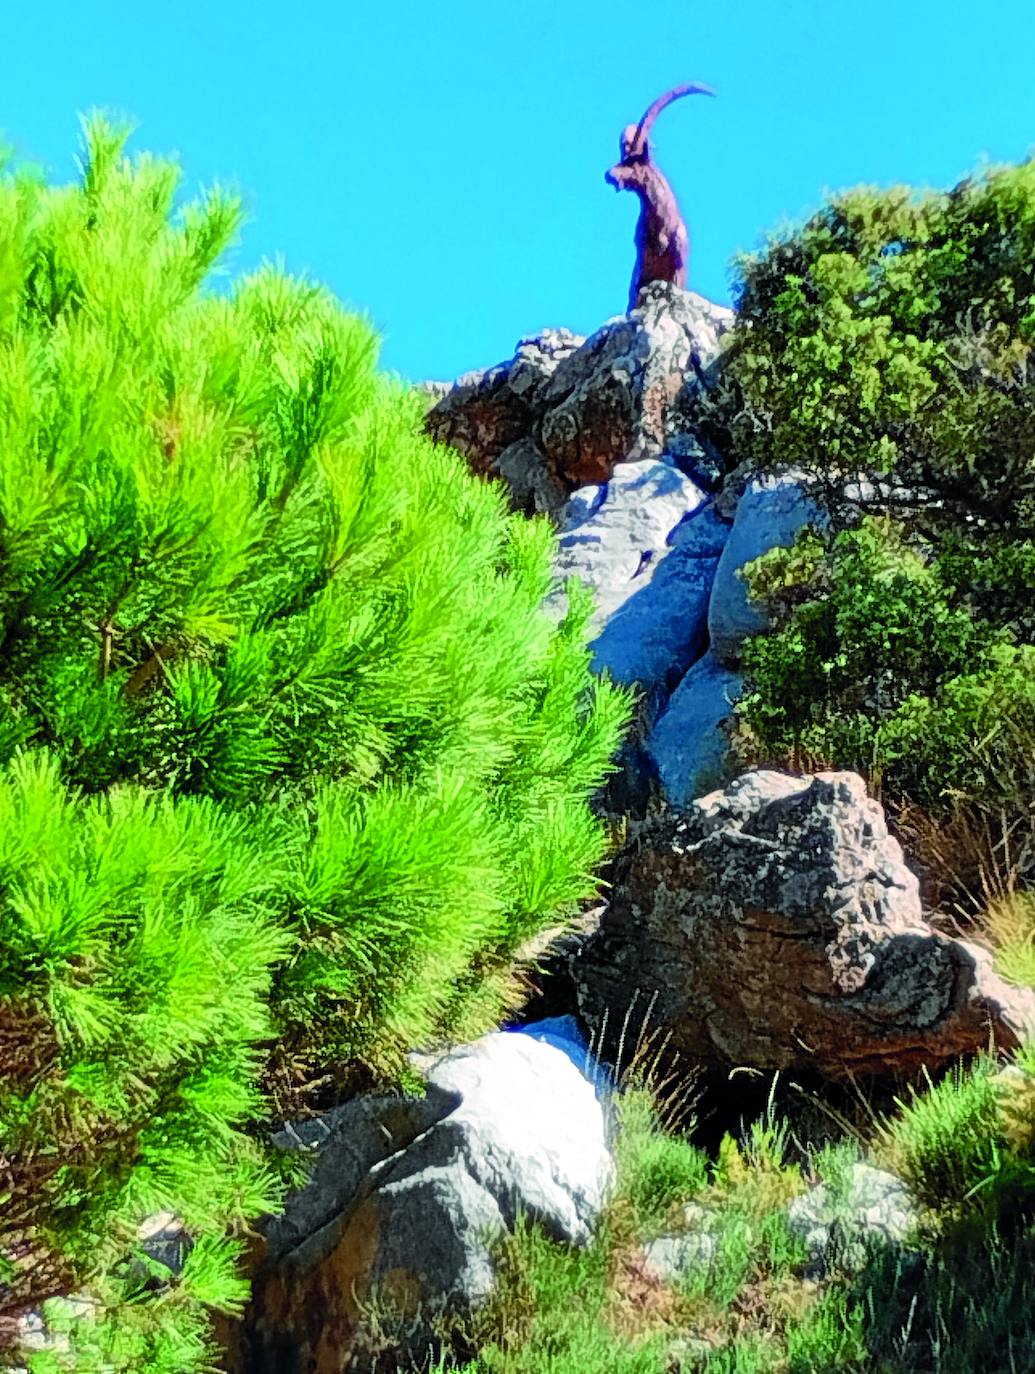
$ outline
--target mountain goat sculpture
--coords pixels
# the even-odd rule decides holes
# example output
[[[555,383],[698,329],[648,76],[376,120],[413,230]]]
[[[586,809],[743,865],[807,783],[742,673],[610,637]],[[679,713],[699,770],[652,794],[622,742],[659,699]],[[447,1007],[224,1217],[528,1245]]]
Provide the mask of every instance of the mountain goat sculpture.
[[[617,190],[627,189],[636,193],[640,201],[640,213],[635,232],[636,260],[630,289],[629,310],[635,309],[641,288],[655,280],[669,281],[681,287],[686,285],[689,256],[689,235],[670,184],[652,160],[648,137],[655,119],[668,104],[686,95],[698,93],[715,96],[711,87],[698,83],[688,83],[676,87],[656,99],[636,125],[627,125],[620,138],[620,161],[605,174],[605,180]]]

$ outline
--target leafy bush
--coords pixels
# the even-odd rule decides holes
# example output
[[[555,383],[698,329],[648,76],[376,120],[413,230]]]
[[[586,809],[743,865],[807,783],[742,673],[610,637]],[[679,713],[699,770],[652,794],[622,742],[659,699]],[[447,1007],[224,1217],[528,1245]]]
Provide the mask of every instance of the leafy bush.
[[[1035,515],[1035,473],[1032,468],[1035,313],[1035,161],[991,170],[979,182],[966,181],[949,194],[860,187],[833,195],[828,205],[782,240],[774,235],[760,254],[739,254],[735,296],[738,315],[717,387],[699,397],[702,434],[721,451],[764,471],[788,462],[802,467],[820,483],[830,504],[843,504],[845,478],[882,476],[895,493],[893,506],[930,531],[964,525],[987,530],[1030,529]]]
[[[1000,644],[976,657],[982,669],[950,678],[932,698],[912,693],[878,731],[879,756],[886,773],[901,790],[937,805],[948,785],[968,796],[980,795],[988,805],[1000,794],[1008,795],[1016,774],[1014,756],[1025,753],[1030,760],[1035,736],[1035,647]]]
[[[784,755],[800,749],[858,771],[878,773],[886,789],[937,808],[953,793],[1011,800],[1016,792],[1016,758],[1035,742],[1035,704],[1032,682],[1035,646],[1010,644],[1011,626],[975,616],[937,557],[925,559],[907,545],[901,524],[867,515],[856,528],[838,532],[827,550],[813,529],[802,530],[791,548],[776,549],[747,565],[744,573],[753,597],[764,600],[776,617],[776,630],[747,640],[742,657],[749,684],[737,707],[732,737],[743,753]]]
[[[480,1034],[508,1011],[514,950],[592,895],[606,838],[586,803],[607,772],[632,709],[629,694],[589,674],[589,596],[571,583],[569,616],[556,628],[539,611],[550,580],[551,527],[508,515],[503,495],[420,434],[421,399],[375,372],[376,336],[321,289],[265,268],[220,298],[199,288],[241,222],[237,201],[218,189],[173,215],[176,166],[122,155],[128,131],[97,118],[88,123],[81,184],[51,189],[27,171],[0,179],[0,1141],[4,1166],[0,1306],[9,1312],[91,1279],[104,1289],[145,1215],[170,1208],[198,1239],[191,1263],[151,1315],[152,1343],[144,1359],[138,1304],[93,1352],[105,1369],[196,1368],[200,1308],[237,1311],[247,1292],[235,1269],[247,1223],[277,1205],[294,1173],[260,1138],[271,1121],[314,1110],[373,1077],[401,1074],[406,1050],[443,1036]]]
[[[752,595],[778,609],[781,629],[773,635],[755,635],[744,644],[743,665],[751,682],[738,711],[738,720],[773,750],[786,749],[795,741],[822,746],[852,762],[870,755],[878,728],[913,692],[937,689],[941,674],[959,673],[970,667],[988,639],[965,609],[952,606],[937,571],[906,545],[899,530],[890,521],[868,518],[858,528],[839,532],[828,553],[812,530],[802,531],[792,549],[777,549],[747,565],[744,573]]]
[[[829,517],[828,528],[803,530],[792,549],[773,549],[744,571],[752,593],[769,612],[770,629],[745,644],[746,691],[735,712],[733,736],[742,764],[804,756],[878,777],[888,795],[946,809],[961,795],[1018,806],[1016,778],[1029,779],[1035,748],[1028,654],[1035,638],[1035,172],[1034,160],[917,200],[902,187],[883,193],[866,187],[839,194],[799,229],[740,261],[739,312],[716,387],[700,396],[698,419],[703,436],[732,462],[765,472],[795,466]],[[977,738],[985,753],[975,762],[965,746]]]

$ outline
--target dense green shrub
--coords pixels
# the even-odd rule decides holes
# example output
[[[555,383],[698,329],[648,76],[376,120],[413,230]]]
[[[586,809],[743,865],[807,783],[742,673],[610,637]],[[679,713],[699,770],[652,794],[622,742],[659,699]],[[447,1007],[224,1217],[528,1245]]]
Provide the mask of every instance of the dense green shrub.
[[[29,171],[0,179],[0,1189],[0,1311],[94,1279],[104,1292],[143,1217],[168,1207],[200,1238],[182,1277],[156,1310],[133,1303],[93,1352],[106,1369],[194,1369],[204,1350],[201,1305],[233,1312],[247,1292],[235,1269],[246,1224],[279,1203],[292,1171],[261,1139],[262,1127],[345,1089],[357,1073],[401,1074],[407,1048],[496,1026],[509,989],[504,974],[516,947],[591,896],[607,840],[586,803],[609,770],[631,712],[630,694],[589,674],[589,596],[571,582],[569,616],[556,628],[539,611],[550,580],[551,527],[508,514],[503,495],[421,435],[422,400],[375,371],[376,336],[323,290],[266,268],[220,297],[199,288],[240,224],[238,203],[218,189],[174,214],[178,170],[168,162],[123,157],[127,130],[91,120],[81,184],[51,189]]]
[[[964,586],[954,585],[945,561],[910,550],[901,523],[865,515],[857,527],[839,532],[827,546],[812,530],[801,531],[793,546],[772,551],[746,567],[746,579],[753,595],[765,601],[779,629],[754,637],[744,644],[743,663],[750,684],[737,706],[734,738],[742,748],[787,755],[799,750],[846,767],[877,772],[889,793],[910,797],[936,809],[952,793],[1008,801],[1016,794],[1017,758],[1035,739],[1034,646],[1012,644],[1015,628],[1002,620],[975,616]]]
[[[699,399],[702,435],[733,461],[761,471],[799,467],[830,517],[829,529],[803,531],[793,550],[775,549],[744,571],[753,592],[769,608],[771,630],[745,645],[746,688],[733,731],[742,760],[800,754],[882,776],[888,792],[938,805],[992,788],[1010,756],[1035,757],[1026,656],[1035,632],[1035,160],[917,200],[904,189],[846,191],[788,237],[741,259],[737,319],[716,388]],[[967,736],[986,750],[979,764],[968,764]]]
[[[1019,166],[999,168],[946,194],[913,195],[908,188],[858,188],[833,195],[828,205],[783,240],[773,237],[761,254],[739,254],[735,296],[738,315],[717,387],[700,397],[702,433],[724,452],[763,470],[793,462],[827,484],[825,496],[835,503],[848,476],[882,474],[898,492],[893,505],[930,530],[985,521],[984,529],[1031,529],[1035,512],[1035,474],[1032,470],[1035,315],[1035,159]]]

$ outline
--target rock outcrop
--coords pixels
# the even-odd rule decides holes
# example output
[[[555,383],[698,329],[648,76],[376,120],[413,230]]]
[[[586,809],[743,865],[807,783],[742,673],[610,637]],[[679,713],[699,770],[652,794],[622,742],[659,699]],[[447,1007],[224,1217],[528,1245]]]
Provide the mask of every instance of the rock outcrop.
[[[459,378],[454,388],[429,410],[424,424],[431,437],[458,450],[479,475],[503,477],[509,483],[516,508],[557,514],[567,497],[578,487],[608,482],[617,463],[677,454],[685,469],[713,481],[718,475],[692,433],[686,417],[689,402],[715,365],[723,336],[732,325],[733,312],[668,283],[656,282],[642,292],[638,308],[608,321],[588,339],[557,328],[520,341],[513,360]]]
[[[1011,1050],[1035,1032],[1035,993],[1007,985],[995,974],[987,951],[936,932],[923,919],[917,878],[905,865],[899,843],[888,834],[881,807],[867,796],[861,777],[844,771],[799,778],[757,769],[675,814],[648,823],[612,866],[612,893],[597,929],[582,945],[572,964],[580,1012],[610,1060],[615,1026],[635,989],[653,1008],[653,1024],[689,1062],[724,1068],[815,1070],[832,1079],[934,1068],[987,1047],[990,1033],[1001,1048]]]
[[[675,807],[724,780],[727,745],[722,725],[743,688],[738,662],[744,637],[765,625],[763,613],[750,603],[740,569],[776,544],[791,542],[801,524],[823,524],[823,512],[808,496],[803,474],[793,471],[765,477],[737,467],[724,478],[725,460],[705,447],[695,429],[695,398],[718,378],[733,313],[671,283],[655,282],[642,291],[637,309],[608,321],[589,339],[557,329],[521,341],[512,360],[464,376],[443,396],[438,382],[424,386],[437,400],[424,419],[428,434],[458,450],[475,474],[505,482],[513,510],[548,516],[559,530],[553,589],[544,601],[544,610],[558,620],[568,607],[563,583],[574,574],[595,598],[593,668],[642,689],[641,709],[599,805],[606,814],[642,816],[655,790]]]

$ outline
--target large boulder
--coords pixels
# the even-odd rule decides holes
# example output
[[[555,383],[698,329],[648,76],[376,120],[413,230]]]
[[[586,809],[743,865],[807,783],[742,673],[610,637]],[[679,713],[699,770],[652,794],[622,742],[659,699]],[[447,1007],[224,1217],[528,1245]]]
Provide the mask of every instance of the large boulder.
[[[710,650],[720,665],[734,668],[739,664],[744,638],[766,628],[767,620],[762,609],[750,601],[747,584],[740,574],[745,565],[775,547],[792,544],[799,530],[809,524],[825,529],[829,522],[825,512],[810,498],[805,475],[792,469],[775,475],[749,477],[736,504],[732,527],[716,572],[709,606],[708,623]]]
[[[733,474],[709,512],[716,528],[727,531],[709,588],[705,632],[695,641],[707,648],[697,656],[651,717],[643,746],[648,772],[652,770],[668,803],[677,810],[730,777],[728,738],[723,728],[744,688],[740,665],[744,639],[766,628],[765,611],[751,601],[742,572],[745,565],[776,546],[791,545],[802,526],[827,527],[829,520],[822,508],[811,498],[806,474],[792,468],[775,475],[755,475],[743,470]]]
[[[594,1065],[571,1020],[564,1018],[515,1033],[493,1033],[443,1054],[410,1054],[411,1061],[427,1077],[427,1098],[362,1097],[273,1138],[275,1143],[308,1148],[315,1158],[310,1183],[290,1196],[283,1214],[261,1224],[266,1250],[253,1268],[251,1304],[230,1340],[225,1367],[243,1374],[277,1374],[286,1367],[328,1374],[369,1370],[378,1345],[364,1310],[369,1300],[396,1305],[402,1322],[392,1324],[391,1357],[417,1361],[440,1349],[430,1324],[436,1314],[469,1315],[495,1286],[489,1237],[514,1228],[519,1207],[556,1239],[579,1247],[589,1243],[614,1175],[612,1147],[615,1124],[606,1077]]]
[[[482,371],[466,374],[428,410],[424,423],[429,436],[462,452],[474,472],[507,480],[515,508],[557,514],[565,496],[580,487],[609,481],[616,463],[655,458],[666,452],[678,454],[685,471],[708,468],[707,458],[690,433],[687,416],[693,396],[711,374],[735,313],[669,283],[657,282],[644,292],[636,309],[608,321],[587,340],[566,330],[550,330],[520,341],[514,359]]]
[[[614,1063],[614,1033],[634,995],[653,1006],[652,1029],[689,1061],[726,1069],[743,1065],[765,1070],[815,1070],[833,1079],[931,1069],[988,1046],[989,1034],[1007,1051],[1035,1033],[1035,993],[1007,986],[995,973],[986,950],[934,931],[922,917],[918,883],[859,776],[843,771],[800,778],[758,769],[692,803],[685,813],[659,817],[643,827],[612,866],[610,899],[595,933],[581,945],[572,969],[582,1020],[599,1038],[600,1053]]]
[[[722,665],[710,650],[696,660],[682,678],[649,730],[644,747],[669,805],[678,811],[722,780],[727,769],[728,743],[723,727],[743,689],[742,675],[736,670]]]
[[[614,680],[641,688],[640,708],[617,762],[619,770],[604,787],[602,805],[607,814],[643,814],[659,774],[645,747],[645,740],[671,694],[706,647],[708,607],[715,571],[730,527],[714,516],[712,499],[666,455],[660,459],[618,464],[608,482],[578,489],[565,504],[554,565],[554,586],[542,605],[549,617],[559,620],[567,610],[566,581],[573,575],[592,593],[596,609],[590,624],[593,672],[608,671]]]
[[[641,675],[641,658],[648,660],[647,674],[656,674],[657,646],[651,642],[654,621],[667,618],[670,632],[679,607],[672,592],[665,600],[666,611],[656,604],[651,618],[630,612],[652,586],[676,577],[686,602],[683,614],[690,627],[679,636],[696,650],[686,664],[699,654],[706,629],[707,606],[715,570],[729,527],[706,517],[710,497],[665,459],[620,464],[608,482],[581,488],[566,502],[553,569],[555,586],[542,605],[551,618],[560,619],[568,608],[562,584],[573,574],[592,590],[597,608],[589,627],[597,634],[615,629],[617,619],[626,622],[625,632],[618,636],[626,647],[606,665],[613,669],[634,656],[633,671],[623,673],[624,681]]]

